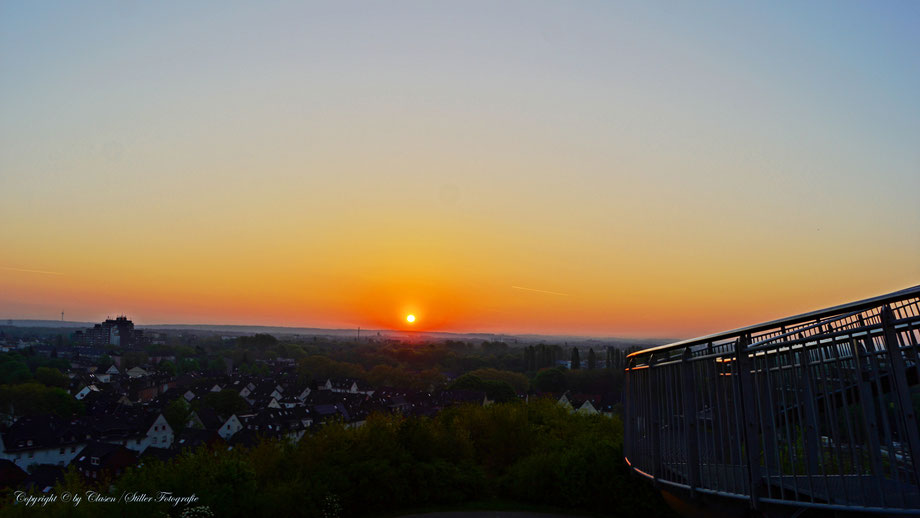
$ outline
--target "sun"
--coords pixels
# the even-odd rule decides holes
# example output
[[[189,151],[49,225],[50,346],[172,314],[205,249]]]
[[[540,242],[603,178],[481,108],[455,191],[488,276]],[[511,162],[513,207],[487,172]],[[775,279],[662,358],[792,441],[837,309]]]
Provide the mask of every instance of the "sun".
[[[412,322],[413,324],[416,319],[416,318],[414,315],[410,314],[406,316],[406,321],[411,324]]]

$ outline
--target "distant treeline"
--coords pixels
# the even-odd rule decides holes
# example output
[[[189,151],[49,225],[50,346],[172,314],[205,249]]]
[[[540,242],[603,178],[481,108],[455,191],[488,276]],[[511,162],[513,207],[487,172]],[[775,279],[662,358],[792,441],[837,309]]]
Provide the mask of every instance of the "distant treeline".
[[[65,417],[84,412],[82,403],[74,399],[67,390],[70,381],[65,374],[70,363],[62,359],[37,356],[27,348],[22,355],[18,352],[0,353],[0,417],[48,413],[54,413]]]
[[[484,407],[468,405],[447,409],[434,418],[408,418],[396,415],[374,415],[361,427],[353,430],[333,423],[295,443],[274,440],[262,442],[251,449],[223,447],[187,452],[165,464],[149,458],[119,477],[90,486],[72,470],[53,491],[83,494],[92,489],[114,496],[136,492],[152,495],[169,490],[179,497],[194,494],[200,499],[194,506],[206,506],[214,516],[347,517],[391,515],[405,509],[452,507],[474,501],[508,500],[532,506],[601,513],[612,516],[670,516],[670,512],[650,485],[629,475],[622,459],[622,423],[614,416],[572,414],[548,398],[526,404],[518,402]],[[82,503],[78,506],[57,502],[38,509],[11,504],[13,495],[5,494],[0,518],[29,516],[72,517],[145,517],[182,516],[183,508],[154,503]]]

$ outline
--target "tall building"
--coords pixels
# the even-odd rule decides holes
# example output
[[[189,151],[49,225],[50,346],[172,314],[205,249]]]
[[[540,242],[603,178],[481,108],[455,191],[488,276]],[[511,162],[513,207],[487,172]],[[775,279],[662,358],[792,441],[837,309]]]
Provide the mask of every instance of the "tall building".
[[[85,331],[77,331],[74,335],[74,342],[83,345],[98,347],[111,346],[130,347],[144,345],[145,341],[143,331],[135,330],[133,322],[125,316],[120,316],[115,319],[109,319]]]

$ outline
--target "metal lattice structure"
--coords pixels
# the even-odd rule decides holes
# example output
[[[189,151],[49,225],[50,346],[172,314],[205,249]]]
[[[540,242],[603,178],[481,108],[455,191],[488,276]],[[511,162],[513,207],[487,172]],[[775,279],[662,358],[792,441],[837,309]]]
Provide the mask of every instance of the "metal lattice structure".
[[[890,294],[819,311],[641,351],[629,356],[626,369],[625,418],[625,457],[632,470],[654,481],[659,487],[689,495],[741,500],[752,508],[779,507],[920,514],[920,353],[920,286]]]

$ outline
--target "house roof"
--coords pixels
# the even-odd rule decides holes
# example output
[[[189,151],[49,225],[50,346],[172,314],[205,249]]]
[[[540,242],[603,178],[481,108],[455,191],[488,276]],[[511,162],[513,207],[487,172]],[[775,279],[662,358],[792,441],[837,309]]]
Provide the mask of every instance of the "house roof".
[[[7,452],[14,452],[59,447],[84,442],[91,431],[79,421],[68,421],[53,415],[21,416],[3,435],[3,441]]]
[[[219,416],[213,408],[205,406],[201,406],[196,412],[199,419],[206,430],[216,430],[220,428],[226,420]]]
[[[110,461],[117,455],[122,457],[129,462],[120,464],[132,464],[136,462],[137,458],[137,453],[119,444],[91,441],[87,445],[84,449],[80,451],[70,464],[83,469],[95,470],[109,467]],[[98,465],[92,462],[93,457],[99,459]]]
[[[333,417],[340,414],[346,422],[350,421],[351,417],[347,408],[341,403],[337,403],[335,404],[325,404],[315,405],[312,407],[313,413],[319,419]]]
[[[240,416],[240,420],[245,430],[251,430],[267,436],[274,436],[295,431],[306,429],[308,422],[312,421],[313,415],[308,408],[301,407],[295,408],[266,408],[254,414]],[[333,414],[338,410],[333,409]]]
[[[346,390],[350,390],[354,384],[358,390],[366,391],[372,388],[362,380],[354,378],[329,378],[327,381],[333,386],[331,387]]]
[[[80,420],[91,430],[94,437],[100,440],[112,440],[119,441],[136,438],[146,435],[155,422],[162,414],[158,411],[137,406],[133,407],[122,407],[113,412],[101,415],[86,416]]]
[[[174,447],[180,450],[188,448],[196,449],[203,445],[209,445],[223,443],[224,441],[215,430],[202,430],[190,428],[186,428],[175,438]]]
[[[163,462],[167,462],[179,454],[179,451],[172,449],[159,448],[159,447],[150,446],[145,449],[141,455],[141,458],[150,457],[157,459]]]
[[[46,492],[59,482],[63,481],[65,471],[63,467],[46,464],[41,464],[31,468],[32,472],[22,481],[22,485],[27,489],[36,489],[42,492]]]
[[[20,484],[28,475],[28,474],[11,461],[6,459],[0,459],[0,488],[16,486]]]

